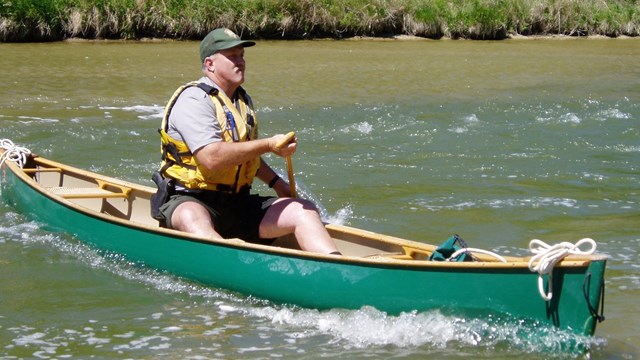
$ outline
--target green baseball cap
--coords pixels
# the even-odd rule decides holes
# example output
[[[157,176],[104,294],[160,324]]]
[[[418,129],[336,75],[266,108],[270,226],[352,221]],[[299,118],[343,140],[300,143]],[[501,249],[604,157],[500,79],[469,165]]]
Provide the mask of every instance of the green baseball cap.
[[[256,43],[252,41],[241,40],[240,36],[239,36],[229,29],[223,28],[218,28],[207,34],[200,44],[200,54],[201,62],[203,62],[205,58],[221,50],[228,49],[241,45],[244,47],[254,46]]]

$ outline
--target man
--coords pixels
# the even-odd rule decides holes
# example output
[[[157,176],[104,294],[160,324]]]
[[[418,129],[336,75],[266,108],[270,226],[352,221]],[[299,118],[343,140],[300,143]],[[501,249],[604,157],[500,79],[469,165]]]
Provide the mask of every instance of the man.
[[[250,98],[240,86],[245,80],[244,48],[256,45],[251,41],[244,41],[229,29],[216,29],[209,33],[200,43],[200,57],[204,77],[178,89],[166,107],[161,129],[163,160],[160,174],[175,181],[175,194],[159,209],[167,227],[215,238],[240,238],[253,243],[270,244],[281,235],[294,234],[301,249],[324,254],[340,254],[323,224],[315,206],[307,200],[291,198],[289,187],[260,156],[270,152],[283,157],[293,155],[297,147],[297,138],[282,147],[277,146],[286,136],[281,134],[265,139],[257,139],[257,121]],[[255,176],[275,190],[278,197],[264,197],[248,193]]]

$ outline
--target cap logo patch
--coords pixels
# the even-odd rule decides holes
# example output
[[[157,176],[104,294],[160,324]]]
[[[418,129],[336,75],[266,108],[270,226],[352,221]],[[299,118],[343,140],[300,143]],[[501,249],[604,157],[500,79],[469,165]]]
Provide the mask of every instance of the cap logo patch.
[[[229,29],[225,29],[224,32],[226,35],[230,37],[235,39],[239,39],[239,36]]]

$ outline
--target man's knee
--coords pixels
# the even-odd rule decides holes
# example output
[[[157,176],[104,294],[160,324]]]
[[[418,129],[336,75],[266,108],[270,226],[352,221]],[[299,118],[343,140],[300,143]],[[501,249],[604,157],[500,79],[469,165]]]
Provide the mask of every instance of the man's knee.
[[[320,215],[318,209],[314,203],[308,200],[300,199],[297,201],[299,209],[295,212],[298,218],[303,221],[316,221],[320,219]]]
[[[304,210],[312,212],[319,212],[317,207],[316,206],[312,201],[304,199],[296,199],[297,204],[298,203],[302,210]]]
[[[206,208],[194,201],[187,201],[177,206],[173,212],[171,219],[171,224],[174,229],[189,231],[199,224],[210,224],[211,222],[210,216]]]

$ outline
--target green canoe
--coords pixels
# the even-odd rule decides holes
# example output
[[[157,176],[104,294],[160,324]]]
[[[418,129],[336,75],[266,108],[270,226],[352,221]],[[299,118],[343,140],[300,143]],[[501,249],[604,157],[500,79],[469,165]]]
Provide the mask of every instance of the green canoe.
[[[556,264],[552,271],[552,298],[548,301],[542,299],[538,284],[539,274],[529,269],[529,257],[505,257],[501,260],[483,253],[473,254],[474,262],[428,261],[436,246],[338,225],[325,225],[345,256],[327,256],[305,252],[292,246],[292,238],[282,238],[273,246],[253,245],[238,239],[214,240],[160,227],[150,216],[149,205],[154,189],[86,171],[29,154],[23,167],[6,160],[1,167],[1,195],[4,202],[52,229],[68,232],[97,248],[125,255],[131,260],[210,286],[223,288],[280,303],[319,309],[341,308],[352,309],[371,306],[392,315],[404,312],[438,309],[456,311],[472,317],[481,317],[496,313],[548,324],[578,334],[593,335],[601,313],[606,257],[601,255],[568,255]]]

